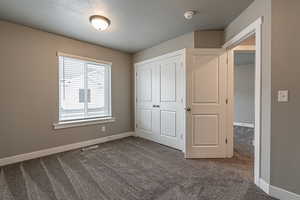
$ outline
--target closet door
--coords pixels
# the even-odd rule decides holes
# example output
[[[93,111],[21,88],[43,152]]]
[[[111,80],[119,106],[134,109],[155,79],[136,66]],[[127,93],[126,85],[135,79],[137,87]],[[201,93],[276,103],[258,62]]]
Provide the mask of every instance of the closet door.
[[[159,66],[160,70],[160,83],[159,104],[158,104],[160,111],[160,139],[161,143],[178,149],[182,149],[183,133],[183,128],[184,122],[183,115],[182,110],[183,112],[183,73],[184,75],[183,67],[183,63],[182,56],[175,56],[161,61]]]
[[[153,62],[145,64],[136,65],[136,132],[137,136],[141,137],[178,149],[182,150],[183,145],[184,123],[183,95],[184,85],[184,73],[182,55],[170,57]]]
[[[137,66],[136,67],[136,130],[139,136],[150,139],[154,139],[159,137],[159,131],[157,127],[159,127],[159,122],[158,115],[154,109],[155,102],[157,98],[157,87],[158,89],[157,82],[157,66],[153,63],[149,63]]]

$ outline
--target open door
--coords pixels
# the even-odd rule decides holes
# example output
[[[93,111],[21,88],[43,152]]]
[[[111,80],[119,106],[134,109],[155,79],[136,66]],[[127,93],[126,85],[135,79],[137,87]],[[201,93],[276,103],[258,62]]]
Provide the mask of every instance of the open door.
[[[228,68],[227,63],[227,52],[223,49],[187,49],[186,60],[186,106],[186,151],[185,158],[222,158],[227,157],[227,141],[226,134],[227,124],[226,119],[227,105],[227,72]]]

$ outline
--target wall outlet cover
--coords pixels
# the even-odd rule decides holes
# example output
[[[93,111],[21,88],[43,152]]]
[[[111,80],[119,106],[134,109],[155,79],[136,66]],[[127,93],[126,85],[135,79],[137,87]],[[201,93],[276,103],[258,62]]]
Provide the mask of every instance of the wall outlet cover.
[[[278,93],[277,101],[280,102],[288,102],[289,100],[289,91],[287,90],[279,90]]]

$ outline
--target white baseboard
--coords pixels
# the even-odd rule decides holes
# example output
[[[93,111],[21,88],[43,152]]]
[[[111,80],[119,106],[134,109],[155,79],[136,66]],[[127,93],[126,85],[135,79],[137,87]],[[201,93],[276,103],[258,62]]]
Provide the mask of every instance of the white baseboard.
[[[252,123],[246,123],[238,122],[234,122],[234,126],[239,126],[243,127],[254,128],[254,124]]]
[[[259,186],[265,193],[269,194],[269,187],[270,189],[269,183],[268,183],[264,180],[260,178],[259,181]]]
[[[259,187],[266,193],[271,196],[280,200],[300,200],[300,195],[283,189],[275,186],[271,185],[264,180],[263,179],[259,179]]]
[[[300,200],[300,195],[283,189],[281,188],[275,187],[277,186],[270,185],[270,194],[271,196],[281,200]]]
[[[33,159],[42,157],[54,154],[72,150],[84,147],[106,142],[120,139],[134,135],[134,132],[127,132],[119,134],[118,134],[99,138],[91,140],[65,145],[47,149],[37,151],[18,155],[13,156],[0,159],[0,166],[2,166],[20,162]]]

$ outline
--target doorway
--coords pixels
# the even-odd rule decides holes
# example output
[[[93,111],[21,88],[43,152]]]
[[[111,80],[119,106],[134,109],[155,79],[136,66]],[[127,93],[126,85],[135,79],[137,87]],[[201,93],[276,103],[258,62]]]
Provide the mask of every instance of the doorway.
[[[254,138],[255,118],[255,34],[249,38],[245,40],[233,49],[234,79],[234,107],[233,105],[234,110],[233,137],[234,154],[235,158],[244,162],[249,169],[249,175],[252,179],[254,175],[254,148],[255,142]]]
[[[228,76],[229,83],[228,84],[228,91],[229,103],[228,110],[228,127],[229,147],[228,152],[232,150],[230,147],[233,146],[233,128],[234,128],[232,123],[234,120],[234,72],[234,48],[235,48],[248,39],[255,36],[255,96],[255,102],[254,106],[255,110],[254,125],[255,123],[254,130],[254,183],[261,188],[263,188],[265,184],[260,178],[261,144],[261,59],[262,37],[262,25],[263,21],[261,16],[259,18],[236,35],[230,40],[223,45],[223,48],[226,48],[228,52],[228,61],[229,65]]]

